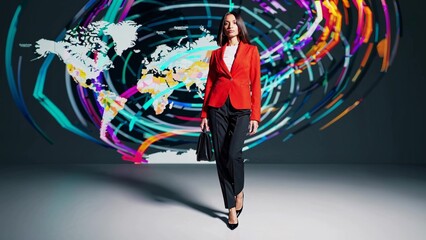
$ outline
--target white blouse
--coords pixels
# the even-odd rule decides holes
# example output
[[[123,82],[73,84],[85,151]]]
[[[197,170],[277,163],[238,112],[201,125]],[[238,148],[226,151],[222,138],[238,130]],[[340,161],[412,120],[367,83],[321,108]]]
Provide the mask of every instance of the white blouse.
[[[231,68],[234,61],[236,52],[238,47],[238,44],[234,46],[226,46],[224,54],[223,59],[225,63],[228,68],[229,71],[231,71]]]

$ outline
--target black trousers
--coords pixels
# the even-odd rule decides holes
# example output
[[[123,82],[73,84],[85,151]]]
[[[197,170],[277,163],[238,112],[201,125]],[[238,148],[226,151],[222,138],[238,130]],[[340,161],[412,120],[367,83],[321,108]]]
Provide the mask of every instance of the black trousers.
[[[244,184],[244,165],[242,155],[242,149],[244,145],[244,141],[248,132],[251,109],[236,109],[232,106],[228,97],[226,103],[220,108],[209,107],[208,114],[209,125],[212,136],[214,152],[215,156],[218,175],[224,201],[225,208],[231,208],[235,207],[235,196],[243,190]]]

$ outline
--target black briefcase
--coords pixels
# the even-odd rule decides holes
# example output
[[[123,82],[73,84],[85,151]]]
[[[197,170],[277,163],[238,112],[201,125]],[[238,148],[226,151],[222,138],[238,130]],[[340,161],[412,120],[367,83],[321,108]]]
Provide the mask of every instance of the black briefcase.
[[[196,153],[197,157],[197,161],[213,161],[213,151],[211,138],[209,134],[204,127],[203,130],[200,134],[198,141]]]

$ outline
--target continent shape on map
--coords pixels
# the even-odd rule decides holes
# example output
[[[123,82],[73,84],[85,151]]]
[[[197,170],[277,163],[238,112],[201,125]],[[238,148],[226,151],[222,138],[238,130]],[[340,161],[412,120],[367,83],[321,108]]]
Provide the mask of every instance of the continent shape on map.
[[[98,77],[100,73],[114,67],[112,60],[108,57],[107,53],[110,48],[106,42],[102,41],[102,37],[106,36],[110,36],[114,43],[114,49],[117,55],[121,55],[124,50],[134,47],[137,39],[137,29],[141,26],[132,21],[124,21],[116,24],[103,21],[98,21],[89,24],[87,27],[78,27],[67,31],[64,40],[56,42],[51,40],[41,39],[36,42],[35,47],[35,51],[40,57],[45,57],[50,53],[57,55],[66,65],[67,71],[77,84],[85,88],[90,89],[98,94],[97,102],[104,108],[100,134],[102,139],[107,141],[106,132],[106,127],[124,106],[127,100],[108,90],[99,90],[96,86]]]
[[[217,48],[217,44],[212,35],[208,34],[198,39],[192,43],[189,43],[172,48],[166,45],[159,45],[151,56],[151,62],[146,57],[142,62],[145,66],[141,73],[141,77],[138,81],[137,86],[138,91],[142,93],[147,93],[151,94],[152,104],[156,114],[161,114],[164,110],[169,102],[168,97],[172,94],[174,89],[184,86],[190,92],[190,87],[194,84],[196,85],[198,94],[201,98],[204,87],[204,83],[203,79],[207,78],[211,50]]]

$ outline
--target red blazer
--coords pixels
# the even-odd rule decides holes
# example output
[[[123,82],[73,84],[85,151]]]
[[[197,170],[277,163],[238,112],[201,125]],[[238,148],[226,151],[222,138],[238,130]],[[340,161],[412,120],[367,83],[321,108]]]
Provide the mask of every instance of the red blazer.
[[[209,71],[205,90],[204,101],[201,114],[201,118],[207,118],[207,114],[208,106],[217,107],[221,107],[225,103],[228,96],[233,107],[237,109],[251,109],[251,113],[250,120],[255,120],[260,122],[261,102],[260,69],[260,58],[257,46],[244,43],[240,41],[231,70],[229,71],[223,59],[225,49],[225,45],[220,48],[213,51],[210,58]]]

